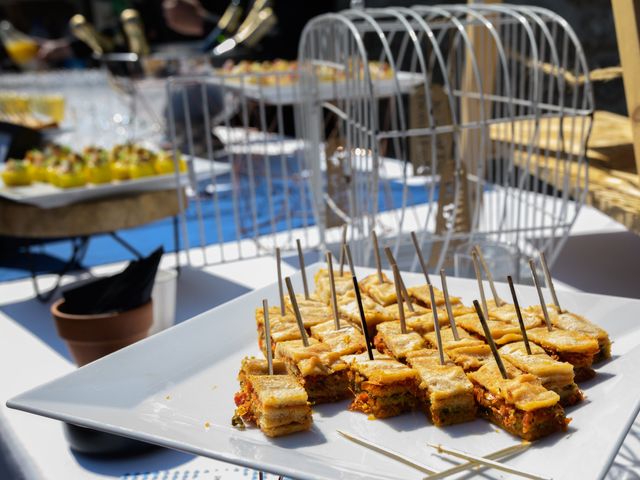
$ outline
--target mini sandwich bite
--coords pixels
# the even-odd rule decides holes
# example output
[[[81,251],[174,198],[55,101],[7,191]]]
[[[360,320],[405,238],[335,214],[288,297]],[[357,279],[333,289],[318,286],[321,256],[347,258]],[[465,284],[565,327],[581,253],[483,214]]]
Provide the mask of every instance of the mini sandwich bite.
[[[236,418],[240,417],[243,421],[256,424],[264,434],[270,437],[276,437],[307,430],[312,426],[312,416],[307,394],[303,387],[290,375],[247,375],[243,377],[242,390],[235,397],[237,408],[233,423],[237,422]]]
[[[592,378],[596,374],[592,367],[593,360],[599,352],[599,349],[597,340],[578,332],[556,328],[549,331],[546,327],[539,327],[527,331],[529,340],[539,345],[551,356],[563,362],[567,362],[573,365],[575,376],[575,381],[578,382]]]
[[[424,307],[414,304],[412,305],[413,311],[410,308],[404,301],[403,303],[403,309],[404,315],[407,319],[411,317],[423,315],[431,312],[430,310]],[[384,307],[385,311],[391,315],[395,320],[399,320],[399,309],[397,303],[395,303]]]
[[[390,315],[381,305],[375,302],[367,296],[362,295],[362,299],[369,336],[374,337],[376,330],[376,326],[380,323],[386,322],[394,320],[394,316]],[[338,302],[338,309],[341,317],[361,329],[361,320],[355,292],[352,291],[342,297]]]
[[[428,333],[433,332],[435,328],[434,323],[434,316],[433,311],[429,311],[408,317],[406,319],[407,326],[421,335],[425,335]],[[444,310],[438,310],[438,316],[441,329],[449,328],[449,324],[447,312]]]
[[[270,307],[269,312],[271,340],[272,349],[275,350],[276,344],[282,341],[301,339],[300,333],[294,316],[288,313],[283,316],[279,308],[275,307]],[[258,344],[261,351],[266,357],[265,331],[264,314],[262,308],[257,308],[255,315],[257,325],[258,337]]]
[[[593,362],[596,363],[602,361],[611,357],[611,342],[607,332],[587,319],[577,314],[571,312],[565,311],[560,312],[556,305],[547,305],[549,315],[551,324],[560,329],[577,332],[596,339],[598,343],[599,353],[594,357]],[[541,307],[537,305],[531,307],[526,310],[540,317],[542,314]]]
[[[385,355],[375,355],[374,359],[370,360],[367,353],[343,357],[349,365],[349,380],[350,388],[355,398],[349,409],[369,414],[373,418],[385,418],[395,416],[413,409],[416,405],[417,371]]]
[[[457,365],[459,365],[466,372],[474,371],[480,368],[487,360],[491,359],[492,355],[489,345],[479,339],[472,337],[464,330],[458,329],[459,340],[455,339],[452,329],[442,329],[440,331],[444,353]],[[437,349],[437,341],[435,332],[430,332],[424,336],[426,342],[428,347]]]
[[[397,321],[381,323],[377,325],[377,334],[374,338],[374,344],[378,351],[382,353],[387,354],[399,361],[404,362],[408,353],[412,351],[424,348],[425,342],[421,335],[408,329],[405,334],[402,331],[401,323]]]
[[[489,319],[500,321],[514,325],[519,326],[519,322],[516,311],[515,306],[505,302],[499,307],[497,307],[494,300],[487,300]],[[544,321],[542,317],[526,310],[521,310],[522,317],[525,328],[527,329],[539,327],[544,325]]]
[[[308,338],[309,346],[305,346],[302,340],[294,340],[281,342],[276,345],[275,357],[282,360],[285,364],[288,372],[295,377],[307,392],[310,401],[316,403],[323,403],[337,401],[347,397],[349,392],[346,363],[340,359],[339,353],[333,352],[329,346],[313,338]]]
[[[474,385],[474,393],[478,408],[478,414],[509,432],[526,440],[532,441],[553,433],[566,430],[569,421],[566,417],[563,409],[559,402],[560,398],[557,393],[546,389],[535,375],[524,373],[507,362],[505,366],[508,379],[503,378],[496,362],[492,360],[487,362],[478,370],[467,375]]]
[[[374,301],[380,305],[387,306],[397,303],[396,286],[384,273],[380,273],[383,279],[382,283],[380,280],[377,273],[368,276],[361,280],[359,283],[361,290]]]
[[[330,279],[328,270],[324,268],[320,268],[316,273],[314,277],[315,286],[316,286],[315,296],[325,304],[329,305],[331,301]],[[348,292],[353,290],[352,276],[349,271],[344,271],[341,276],[338,270],[334,270],[334,280],[336,292],[336,296],[340,298]]]
[[[417,394],[427,415],[436,426],[445,426],[473,420],[476,414],[476,409],[473,391],[473,385],[467,378],[462,368],[449,362],[441,365],[437,351],[424,349],[408,353],[407,362],[417,371],[419,379]]]
[[[335,322],[333,320],[311,327],[311,335],[315,338],[329,346],[332,351],[337,353],[341,356],[360,353],[366,350],[365,338],[361,332],[357,328],[352,325],[348,324],[341,325],[339,330],[335,330]]]
[[[529,373],[539,378],[544,387],[557,393],[560,398],[560,403],[564,406],[574,405],[583,399],[582,393],[574,381],[574,370],[571,364],[564,362],[560,362],[547,355],[544,349],[535,344],[530,344],[532,354],[528,354],[524,342],[517,342],[502,346],[499,351],[502,358],[523,372]]]
[[[411,287],[410,286],[407,290],[411,298],[415,300],[418,304],[427,308],[432,309],[429,287],[427,284]],[[437,307],[445,307],[445,298],[442,291],[434,287],[434,294]],[[450,302],[453,308],[462,304],[461,298],[455,297],[450,297]]]
[[[307,330],[311,327],[320,323],[322,323],[333,318],[332,309],[326,304],[320,301],[319,299],[311,297],[307,299],[303,294],[296,294],[296,300],[304,326]],[[294,315],[294,310],[290,296],[285,296],[285,303],[287,311],[290,315]]]
[[[272,324],[271,329],[271,336],[270,334],[272,350],[274,352],[277,346],[280,342],[300,339],[301,335],[298,327],[295,321],[283,321]],[[265,342],[264,339],[264,335],[258,338],[258,342],[260,349],[265,356],[267,355]]]
[[[415,350],[408,352],[406,356],[407,364],[413,367],[420,365],[440,365],[440,355],[438,349],[428,348],[423,348],[421,349]],[[443,354],[445,364],[450,365],[454,365],[454,364],[445,352]]]
[[[268,361],[265,359],[261,359],[253,357],[245,357],[241,362],[241,366],[237,378],[242,388],[242,386],[246,378],[251,375],[268,375],[269,373]],[[286,375],[287,371],[283,361],[273,359],[272,363],[273,375]]]
[[[522,336],[518,325],[496,320],[486,320],[492,336],[497,345],[501,345],[512,342],[522,340]],[[476,313],[456,317],[456,324],[465,330],[473,336],[477,338],[485,340],[484,330]]]

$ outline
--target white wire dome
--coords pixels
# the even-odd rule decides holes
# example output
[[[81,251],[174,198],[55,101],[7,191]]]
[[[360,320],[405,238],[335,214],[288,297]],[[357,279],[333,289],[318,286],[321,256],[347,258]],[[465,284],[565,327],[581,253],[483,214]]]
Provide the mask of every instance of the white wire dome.
[[[417,6],[409,8],[355,9],[319,16],[306,25],[299,46],[300,92],[302,100],[297,111],[301,137],[305,140],[305,159],[312,172],[311,183],[318,225],[326,244],[337,241],[336,223],[347,222],[356,262],[371,264],[373,258],[368,238],[373,228],[402,260],[405,250],[412,263],[402,266],[416,269],[408,234],[415,229],[423,249],[431,256],[430,267],[437,269],[450,264],[450,254],[456,245],[481,238],[517,246],[523,256],[542,249],[552,261],[561,247],[585,197],[587,184],[586,145],[592,122],[593,97],[584,54],[575,33],[564,19],[544,8],[522,6],[477,4],[469,5]],[[334,72],[328,80],[325,72]]]

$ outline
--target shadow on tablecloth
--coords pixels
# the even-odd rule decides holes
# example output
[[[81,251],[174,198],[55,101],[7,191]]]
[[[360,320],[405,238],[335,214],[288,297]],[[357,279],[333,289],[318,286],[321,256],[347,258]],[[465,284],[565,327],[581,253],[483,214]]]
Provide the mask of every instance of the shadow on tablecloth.
[[[176,323],[184,321],[230,300],[249,291],[246,287],[214,274],[197,269],[186,267],[181,270],[178,282],[176,309]],[[0,311],[37,337],[45,344],[70,362],[73,360],[63,340],[58,336],[54,322],[49,310],[51,304],[44,304],[33,298],[28,300],[0,306]]]

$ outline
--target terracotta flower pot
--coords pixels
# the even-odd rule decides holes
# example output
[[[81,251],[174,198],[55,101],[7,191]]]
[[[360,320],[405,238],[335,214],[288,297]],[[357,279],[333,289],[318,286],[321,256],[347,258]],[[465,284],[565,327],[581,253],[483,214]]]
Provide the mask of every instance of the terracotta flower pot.
[[[146,337],[153,322],[153,310],[151,301],[137,308],[119,313],[84,315],[69,314],[64,312],[64,299],[60,299],[52,305],[51,312],[55,320],[58,333],[66,342],[78,366],[82,366],[99,358],[138,341]]]

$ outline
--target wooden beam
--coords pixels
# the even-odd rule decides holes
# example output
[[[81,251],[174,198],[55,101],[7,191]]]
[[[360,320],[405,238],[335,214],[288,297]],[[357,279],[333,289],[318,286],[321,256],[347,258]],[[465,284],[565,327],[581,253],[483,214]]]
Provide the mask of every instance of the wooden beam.
[[[628,114],[631,120],[636,167],[640,175],[640,81],[640,40],[638,16],[640,9],[640,0],[612,0],[612,4],[620,59],[623,70],[624,85]]]

